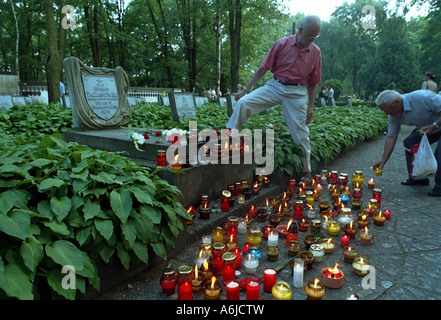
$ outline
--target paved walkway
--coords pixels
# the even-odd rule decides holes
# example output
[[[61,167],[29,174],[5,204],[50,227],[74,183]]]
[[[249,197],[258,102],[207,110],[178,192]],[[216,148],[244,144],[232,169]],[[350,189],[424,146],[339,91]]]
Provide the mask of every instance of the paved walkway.
[[[362,144],[340,156],[324,169],[347,173],[350,179],[355,171],[362,170],[366,180],[374,177],[383,192],[382,196],[381,209],[391,210],[391,218],[382,226],[376,226],[371,222],[369,228],[375,234],[371,245],[362,245],[358,237],[350,241],[352,246],[356,247],[375,269],[375,277],[367,282],[372,288],[363,288],[362,281],[363,277],[356,275],[351,265],[343,261],[339,237],[334,237],[336,248],[333,254],[326,254],[322,262],[314,263],[311,270],[305,271],[304,284],[311,279],[320,278],[321,268],[333,267],[336,261],[345,275],[344,286],[339,289],[327,289],[323,300],[340,300],[348,298],[354,292],[363,300],[418,300],[439,299],[441,292],[439,277],[441,261],[441,232],[440,228],[441,198],[433,198],[426,195],[430,188],[426,186],[404,186],[399,183],[407,178],[402,140],[410,131],[411,127],[403,127],[394,152],[381,177],[374,176],[371,167],[382,155],[385,136],[383,135]],[[177,300],[177,292],[171,296],[164,296],[158,283],[165,263],[155,267],[142,274],[131,282],[103,295],[98,299],[139,300]],[[186,264],[193,265],[201,241],[197,241],[167,262],[175,271],[181,265]],[[256,274],[261,277],[266,267],[277,268],[292,258],[287,253],[283,239],[278,239],[281,251],[278,262],[268,262],[264,252]],[[277,279],[285,281],[292,285],[292,275],[289,265],[278,272]],[[306,295],[304,289],[293,289],[293,300],[306,300]],[[364,186],[362,193],[363,206],[368,203],[372,191]],[[269,300],[273,298],[271,294],[264,292],[261,284],[260,299]],[[330,200],[329,192],[324,191],[321,200]],[[196,293],[193,300],[204,300],[202,293]],[[236,278],[241,280],[248,276],[242,269],[242,274]],[[307,232],[299,232],[299,241],[302,241]],[[239,238],[239,246],[243,247],[245,235]],[[263,252],[267,245],[266,240],[262,240],[261,248]],[[246,300],[246,293],[241,291],[240,300]],[[327,231],[322,231],[322,237],[328,237]],[[226,300],[224,287],[221,299]],[[259,228],[267,223],[255,223]],[[433,187],[433,178],[430,185]]]

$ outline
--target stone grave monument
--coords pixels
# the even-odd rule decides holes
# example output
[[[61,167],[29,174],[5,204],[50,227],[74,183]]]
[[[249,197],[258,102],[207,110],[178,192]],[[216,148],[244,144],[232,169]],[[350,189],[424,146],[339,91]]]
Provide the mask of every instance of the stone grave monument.
[[[237,101],[235,101],[235,95],[233,94],[227,94],[226,97],[227,108],[227,112],[228,116],[231,116],[234,110],[237,103]]]
[[[1,94],[0,95],[0,108],[4,108],[8,110],[9,109],[14,106],[13,100],[11,95]]]
[[[101,68],[91,68],[85,65],[78,59],[74,57],[64,59],[63,64],[69,89],[69,96],[73,119],[73,124],[74,128],[84,130],[90,130],[120,128],[129,124],[131,117],[131,111],[128,100],[127,95],[129,84],[127,75],[121,67],[116,67],[115,69]]]
[[[192,118],[196,118],[196,107],[194,97],[192,93],[180,93],[170,92],[168,93],[170,104],[170,106],[173,118],[174,121],[178,121],[185,117]]]

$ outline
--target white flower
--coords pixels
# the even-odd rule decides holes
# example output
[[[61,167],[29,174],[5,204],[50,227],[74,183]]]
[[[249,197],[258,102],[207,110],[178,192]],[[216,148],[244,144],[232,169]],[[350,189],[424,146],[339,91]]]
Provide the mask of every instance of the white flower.
[[[132,135],[132,139],[136,142],[134,143],[140,145],[144,144],[145,140],[144,136],[138,133],[133,133]]]

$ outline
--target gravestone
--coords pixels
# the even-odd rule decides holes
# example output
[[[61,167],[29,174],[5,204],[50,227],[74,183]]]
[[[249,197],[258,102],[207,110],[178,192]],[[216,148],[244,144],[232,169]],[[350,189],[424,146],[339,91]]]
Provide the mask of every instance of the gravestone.
[[[15,96],[17,97],[12,97],[13,103],[16,105],[26,105],[25,97],[19,96]]]
[[[0,108],[4,108],[8,110],[9,109],[14,105],[11,95],[0,95]]]
[[[121,67],[116,67],[115,69],[103,68],[91,68],[85,65],[78,59],[74,57],[64,59],[63,64],[69,89],[69,93],[70,105],[72,110],[73,124],[75,129],[90,130],[119,128],[128,124],[131,119],[131,111],[127,95],[129,84],[127,75]]]
[[[230,94],[227,94],[226,97],[227,108],[227,112],[228,116],[231,116],[234,111],[235,107],[237,103],[237,101],[235,101],[235,96]]]
[[[10,72],[0,71],[0,95],[8,95],[17,96],[20,94],[18,73],[14,72]]]
[[[174,121],[178,121],[186,117],[192,118],[196,118],[196,108],[194,98],[191,93],[178,93],[170,92],[169,94],[170,106],[173,118]]]
[[[161,101],[161,104],[166,106],[170,106],[170,100],[168,96],[162,96],[160,97]]]
[[[194,97],[196,106],[199,107],[206,103],[210,102],[208,101],[208,97]]]
[[[219,97],[219,102],[222,107],[225,107],[223,106],[227,105],[227,101],[226,97]]]

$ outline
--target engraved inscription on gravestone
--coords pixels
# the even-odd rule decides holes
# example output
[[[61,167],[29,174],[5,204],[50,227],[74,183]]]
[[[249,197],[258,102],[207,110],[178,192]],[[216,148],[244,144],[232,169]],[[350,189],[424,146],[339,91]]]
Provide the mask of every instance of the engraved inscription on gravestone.
[[[170,101],[170,105],[173,117],[175,121],[179,121],[179,119],[183,119],[185,117],[196,118],[196,110],[194,98],[191,93],[176,93],[170,92],[169,95]]]
[[[115,114],[118,108],[119,103],[119,99],[116,84],[115,76],[109,76],[87,75],[82,75],[86,100],[89,105],[96,115],[105,120],[111,119]]]

